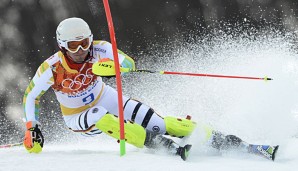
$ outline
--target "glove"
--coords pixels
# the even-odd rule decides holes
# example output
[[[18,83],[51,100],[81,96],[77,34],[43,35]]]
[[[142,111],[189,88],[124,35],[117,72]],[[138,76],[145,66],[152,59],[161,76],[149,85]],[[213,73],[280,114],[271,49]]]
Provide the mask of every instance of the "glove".
[[[27,129],[25,133],[24,143],[24,146],[29,153],[38,153],[42,151],[44,140],[44,138],[42,134],[40,129],[41,127],[40,123],[37,121],[30,121],[26,123],[26,127]]]

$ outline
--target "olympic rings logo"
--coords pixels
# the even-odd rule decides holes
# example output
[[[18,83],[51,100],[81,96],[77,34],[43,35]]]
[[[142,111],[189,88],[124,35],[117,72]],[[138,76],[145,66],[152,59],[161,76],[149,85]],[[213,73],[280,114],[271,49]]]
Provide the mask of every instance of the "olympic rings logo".
[[[91,83],[94,76],[95,75],[90,74],[92,69],[93,68],[89,68],[86,72],[85,74],[81,74],[77,75],[74,79],[67,78],[62,81],[62,83],[61,83],[63,88],[67,88],[71,90],[78,90],[83,86],[87,85]]]

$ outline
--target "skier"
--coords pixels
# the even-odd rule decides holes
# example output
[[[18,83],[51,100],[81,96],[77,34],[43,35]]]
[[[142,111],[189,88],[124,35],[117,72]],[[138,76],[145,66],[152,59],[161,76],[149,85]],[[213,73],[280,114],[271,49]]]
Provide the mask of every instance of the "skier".
[[[113,60],[112,47],[110,43],[105,41],[93,41],[93,35],[88,25],[83,19],[77,18],[69,18],[62,21],[58,26],[56,32],[57,42],[60,50],[42,63],[35,74],[25,92],[23,101],[26,123],[26,129],[24,141],[24,146],[29,152],[37,153],[41,152],[44,144],[44,138],[41,131],[41,125],[39,122],[39,98],[51,87],[54,91],[57,99],[60,104],[61,112],[68,128],[75,132],[81,133],[87,136],[94,136],[103,132],[119,140],[120,136],[119,131],[118,107],[117,93],[115,89],[105,84],[100,76],[96,75],[92,72],[92,65],[97,62],[104,64],[107,60]],[[187,158],[191,145],[180,146],[170,138],[165,137],[164,135],[170,135],[174,137],[181,137],[190,136],[196,127],[196,123],[187,118],[178,118],[170,116],[162,117],[155,112],[152,108],[139,101],[123,96],[123,104],[125,124],[125,132],[126,142],[140,148],[145,146],[149,148],[166,148],[169,152],[179,156],[184,160]],[[211,146],[220,150],[237,148],[252,153],[258,154],[269,159],[274,160],[278,146],[252,145],[245,142],[233,135],[225,135],[206,126],[203,127],[206,135],[206,140]],[[133,59],[118,49],[119,61],[120,67],[135,69],[135,63]]]

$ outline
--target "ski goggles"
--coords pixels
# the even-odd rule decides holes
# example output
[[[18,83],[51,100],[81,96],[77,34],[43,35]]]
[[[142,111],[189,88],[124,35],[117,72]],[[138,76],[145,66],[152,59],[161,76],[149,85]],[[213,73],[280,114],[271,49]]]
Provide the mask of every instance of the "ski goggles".
[[[60,42],[60,45],[70,52],[73,53],[74,53],[78,52],[80,48],[85,51],[89,49],[92,43],[93,39],[93,35],[91,35],[87,38],[85,38],[80,40],[66,41]]]

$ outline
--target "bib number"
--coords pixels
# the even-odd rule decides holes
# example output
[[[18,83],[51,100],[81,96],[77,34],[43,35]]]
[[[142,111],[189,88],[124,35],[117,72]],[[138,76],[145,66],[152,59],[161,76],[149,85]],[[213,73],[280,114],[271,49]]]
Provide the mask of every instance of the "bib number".
[[[94,101],[94,94],[92,93],[86,97],[82,99],[85,104],[86,105],[87,105]]]

